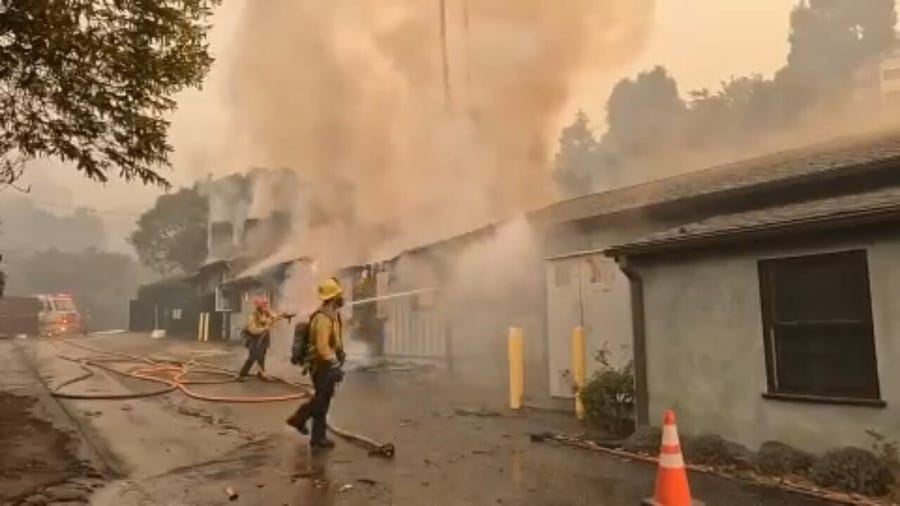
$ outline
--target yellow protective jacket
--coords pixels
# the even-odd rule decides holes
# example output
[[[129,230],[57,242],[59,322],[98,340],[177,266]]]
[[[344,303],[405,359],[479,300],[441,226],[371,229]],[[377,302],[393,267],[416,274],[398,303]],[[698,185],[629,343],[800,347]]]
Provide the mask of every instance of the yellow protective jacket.
[[[329,362],[335,360],[339,351],[343,351],[342,332],[342,322],[338,314],[327,314],[324,312],[319,312],[314,316],[310,326],[310,345],[312,353],[313,362]]]
[[[279,316],[279,315],[269,310],[260,310],[258,309],[249,314],[245,328],[246,332],[254,336],[259,336],[271,328],[271,326]]]

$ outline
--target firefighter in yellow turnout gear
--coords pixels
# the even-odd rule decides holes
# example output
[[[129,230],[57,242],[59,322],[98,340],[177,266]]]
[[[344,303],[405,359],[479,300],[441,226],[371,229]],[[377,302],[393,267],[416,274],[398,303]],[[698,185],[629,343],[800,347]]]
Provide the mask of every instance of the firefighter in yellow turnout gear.
[[[318,295],[321,305],[311,317],[309,331],[309,342],[308,365],[314,388],[314,396],[308,401],[302,404],[286,422],[304,434],[310,434],[307,424],[311,418],[312,422],[310,446],[314,448],[330,448],[334,446],[334,442],[327,438],[327,416],[336,385],[343,380],[342,367],[346,358],[343,346],[343,326],[339,312],[344,303],[342,288],[335,278],[329,278],[318,287]]]
[[[262,379],[266,379],[265,370],[265,359],[270,343],[270,332],[273,325],[283,319],[291,319],[293,315],[285,313],[273,313],[269,308],[267,299],[263,297],[257,297],[254,301],[255,309],[249,316],[243,332],[248,351],[248,355],[243,366],[240,371],[238,380],[242,380],[246,377],[254,363],[259,364],[258,376]]]

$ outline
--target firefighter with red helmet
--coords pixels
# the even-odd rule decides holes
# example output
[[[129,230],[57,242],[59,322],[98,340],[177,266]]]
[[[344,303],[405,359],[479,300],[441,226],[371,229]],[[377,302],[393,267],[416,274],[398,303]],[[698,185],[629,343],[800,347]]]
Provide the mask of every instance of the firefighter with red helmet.
[[[293,315],[285,313],[276,313],[269,309],[268,298],[260,296],[254,299],[255,310],[248,316],[246,325],[243,331],[246,346],[248,350],[248,356],[239,374],[239,380],[243,380],[248,374],[254,363],[258,364],[258,375],[260,379],[266,379],[265,366],[266,355],[270,344],[270,332],[273,325],[279,320],[291,318]]]

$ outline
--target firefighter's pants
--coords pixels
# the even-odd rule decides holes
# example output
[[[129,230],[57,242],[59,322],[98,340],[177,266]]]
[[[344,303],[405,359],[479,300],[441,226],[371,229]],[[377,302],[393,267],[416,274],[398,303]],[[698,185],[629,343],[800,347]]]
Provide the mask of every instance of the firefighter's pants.
[[[339,374],[335,367],[323,364],[317,364],[314,368],[312,375],[314,394],[312,398],[300,406],[292,417],[297,423],[305,424],[307,420],[312,419],[311,443],[316,444],[325,440],[327,431],[327,416],[334,393]]]
[[[265,371],[265,360],[270,340],[269,333],[267,332],[259,336],[250,336],[247,341],[248,355],[243,366],[240,371],[240,376],[242,377],[247,375],[254,363],[258,363],[260,371]]]

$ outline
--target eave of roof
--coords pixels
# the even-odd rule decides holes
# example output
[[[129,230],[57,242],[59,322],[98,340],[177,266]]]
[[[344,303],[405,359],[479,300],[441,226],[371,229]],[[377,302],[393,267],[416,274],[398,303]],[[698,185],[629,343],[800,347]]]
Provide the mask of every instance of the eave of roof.
[[[728,194],[752,188],[782,185],[843,173],[851,169],[862,170],[900,164],[900,132],[892,131],[835,139],[829,141],[734,162],[562,201],[529,213],[529,219],[540,222],[555,223],[575,221],[689,201],[702,197]]]
[[[900,188],[889,188],[880,191],[840,197],[752,211],[729,216],[723,216],[661,232],[632,242],[607,248],[603,253],[610,257],[633,257],[669,253],[680,250],[704,248],[723,244],[743,242],[789,234],[839,229],[890,222],[900,220]]]

